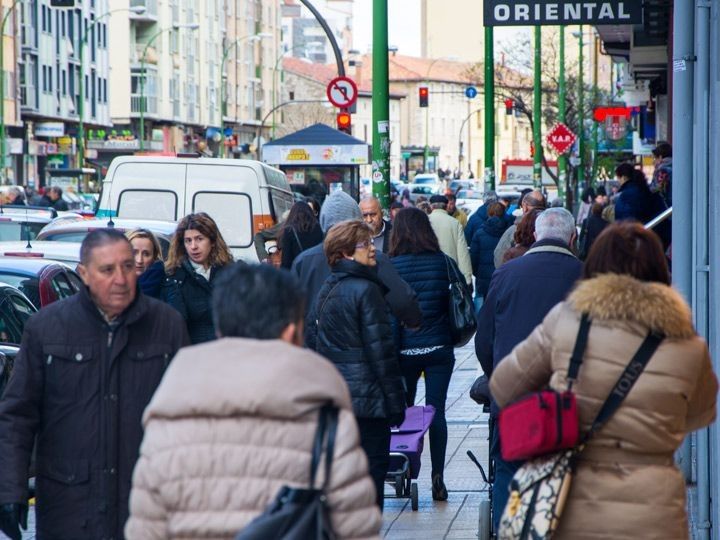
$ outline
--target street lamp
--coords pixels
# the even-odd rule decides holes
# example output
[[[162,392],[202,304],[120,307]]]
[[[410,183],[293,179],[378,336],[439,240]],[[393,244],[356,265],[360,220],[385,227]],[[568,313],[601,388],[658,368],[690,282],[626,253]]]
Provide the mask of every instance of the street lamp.
[[[429,107],[427,107],[425,114],[425,136],[424,159],[423,169],[426,173],[427,171],[429,156]],[[425,78],[425,84],[429,91],[429,79],[431,70],[436,63],[441,60],[450,61],[455,61],[459,58],[453,56],[447,57],[435,58],[430,64],[427,70]]]
[[[2,163],[0,167],[0,180],[4,185],[6,177],[6,151],[7,153],[6,143],[5,108],[5,103],[4,54],[4,40],[5,28],[9,15],[14,12],[15,6],[23,1],[21,0],[15,0],[9,8],[3,18],[0,27],[0,159],[2,159]]]
[[[201,26],[197,23],[183,24],[179,24],[175,23],[170,27],[163,28],[157,31],[148,41],[142,52],[141,59],[140,95],[140,100],[139,104],[140,108],[140,152],[144,151],[145,127],[144,123],[145,101],[144,91],[146,71],[146,55],[149,48],[156,38],[165,32],[185,28],[192,30],[196,30]]]
[[[223,83],[223,77],[224,67],[231,49],[232,49],[245,40],[250,41],[258,41],[264,38],[269,38],[274,36],[269,33],[258,33],[256,34],[248,35],[239,37],[234,40],[224,49],[222,59],[220,65],[220,74],[219,78],[220,92],[220,119],[219,123],[221,134],[221,143],[219,151],[220,157],[224,157],[225,149],[224,116],[226,106],[226,99],[225,86]]]
[[[130,8],[120,8],[111,10],[97,17],[87,28],[81,41],[79,50],[80,70],[80,76],[78,80],[79,93],[78,116],[78,135],[79,143],[78,154],[79,165],[80,169],[84,166],[85,150],[84,110],[84,73],[85,69],[84,64],[84,49],[87,44],[92,30],[98,22],[116,12],[129,12],[138,15],[143,15],[146,11],[146,6],[134,6]]]
[[[274,140],[275,134],[276,124],[275,117],[275,113],[277,85],[276,81],[277,77],[278,68],[280,61],[284,58],[286,54],[294,51],[301,48],[306,48],[306,44],[299,44],[287,49],[282,51],[278,56],[275,62],[273,70],[272,104],[273,109],[272,132],[272,137]],[[283,71],[281,69],[281,74]]]

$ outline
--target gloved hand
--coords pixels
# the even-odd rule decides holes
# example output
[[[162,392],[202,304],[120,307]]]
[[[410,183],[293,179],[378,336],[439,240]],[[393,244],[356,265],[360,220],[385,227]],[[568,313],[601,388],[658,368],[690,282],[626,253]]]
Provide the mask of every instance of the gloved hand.
[[[404,421],[405,417],[405,412],[404,410],[400,412],[389,416],[388,419],[389,425],[392,427],[397,427],[401,425]]]
[[[20,527],[22,526],[23,530],[27,530],[27,518],[28,508],[26,504],[18,503],[9,503],[0,505],[0,530],[12,540],[21,540],[21,536]]]

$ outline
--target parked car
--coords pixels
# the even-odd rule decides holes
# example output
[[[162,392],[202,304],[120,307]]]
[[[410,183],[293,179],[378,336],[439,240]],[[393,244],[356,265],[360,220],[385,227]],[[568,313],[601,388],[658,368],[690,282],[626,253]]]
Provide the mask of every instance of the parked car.
[[[20,345],[25,324],[29,317],[38,310],[28,298],[16,288],[6,283],[0,282],[0,344]]]
[[[63,242],[82,242],[89,232],[96,229],[109,227],[109,218],[84,219],[54,223],[48,225],[40,231],[37,237],[38,241]],[[160,242],[164,258],[165,257],[178,223],[170,221],[112,218],[112,227],[124,233],[133,229],[142,228],[153,232]]]
[[[447,192],[453,194],[457,194],[461,190],[471,190],[475,188],[475,182],[472,180],[456,180],[449,181]]]
[[[441,182],[438,175],[433,173],[419,173],[415,175],[412,181],[412,184],[420,184],[424,185],[433,184],[441,184]]]
[[[456,206],[460,209],[464,211],[469,215],[473,214],[479,207],[483,205],[483,192],[479,190],[467,189],[461,189],[456,194]]]
[[[0,397],[1,397],[9,380],[16,356],[19,351],[19,347],[15,345],[5,344],[0,343]]]
[[[0,281],[13,286],[20,291],[39,309],[59,300],[73,295],[79,291],[83,285],[81,278],[72,270],[68,266],[51,260],[32,257],[1,257],[0,262]]]
[[[43,259],[49,259],[63,263],[74,269],[80,261],[81,242],[33,241],[29,243],[25,241],[22,242],[15,241],[11,242],[0,242],[0,257],[21,257]]]

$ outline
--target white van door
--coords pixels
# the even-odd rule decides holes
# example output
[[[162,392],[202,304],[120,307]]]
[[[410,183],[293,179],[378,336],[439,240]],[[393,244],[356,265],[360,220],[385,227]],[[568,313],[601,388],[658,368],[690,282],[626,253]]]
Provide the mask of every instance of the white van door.
[[[257,259],[253,245],[254,223],[253,213],[262,213],[257,176],[253,168],[242,166],[212,165],[205,164],[199,165],[188,164],[187,168],[186,205],[188,212],[205,212],[215,220],[224,239],[236,258]]]
[[[142,161],[122,163],[117,166],[111,182],[106,188],[109,192],[109,200],[112,207],[108,209],[116,215],[123,218],[152,219],[170,221],[176,221],[185,214],[185,202],[180,194],[185,193],[186,175],[186,165],[168,162],[164,163]]]

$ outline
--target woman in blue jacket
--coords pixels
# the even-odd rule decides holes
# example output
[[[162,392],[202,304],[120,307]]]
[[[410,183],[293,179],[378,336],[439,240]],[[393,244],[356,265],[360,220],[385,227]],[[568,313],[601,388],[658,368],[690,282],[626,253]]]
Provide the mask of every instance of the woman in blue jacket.
[[[487,294],[490,280],[495,269],[494,258],[494,252],[501,237],[508,227],[508,222],[504,219],[505,207],[500,203],[496,202],[489,204],[487,211],[488,218],[474,234],[470,246],[470,254],[473,271],[476,281],[476,303]]]
[[[444,466],[447,443],[447,427],[445,415],[445,403],[455,360],[448,315],[448,292],[451,275],[460,275],[454,261],[441,252],[437,238],[425,213],[415,208],[406,208],[397,213],[391,234],[389,255],[399,274],[416,292],[422,313],[422,325],[418,328],[412,329],[400,327],[398,331],[400,366],[407,389],[406,398],[408,406],[414,405],[418,381],[422,373],[425,372],[426,404],[434,406],[436,413],[430,428],[430,446],[432,466],[432,495],[434,500],[447,501],[447,491],[443,480]]]

